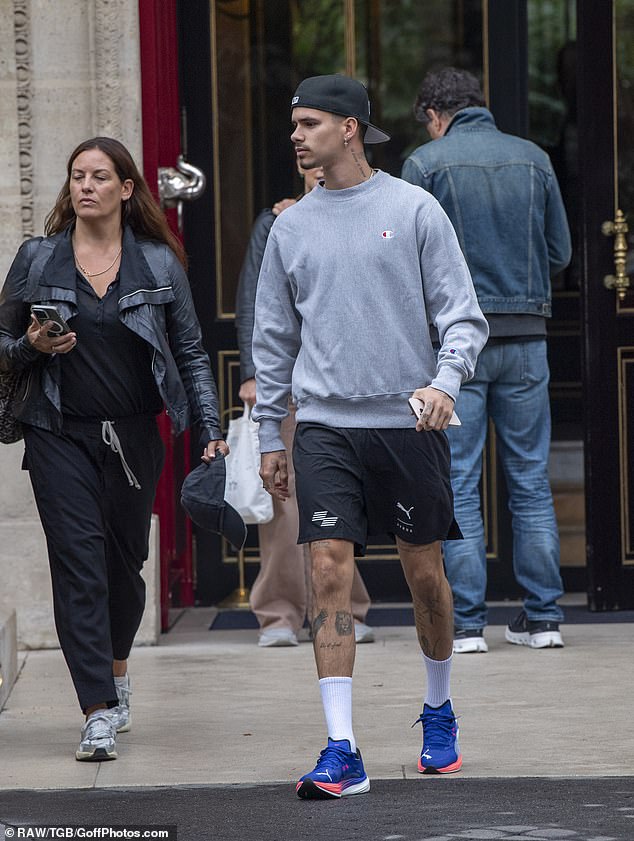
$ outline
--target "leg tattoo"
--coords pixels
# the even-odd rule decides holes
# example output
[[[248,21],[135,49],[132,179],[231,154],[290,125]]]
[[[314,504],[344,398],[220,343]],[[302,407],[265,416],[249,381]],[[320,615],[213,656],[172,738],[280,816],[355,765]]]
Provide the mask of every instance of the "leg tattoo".
[[[421,634],[419,638],[420,645],[423,652],[428,658],[433,659],[438,659],[436,656],[436,651],[438,644],[438,640],[433,646],[429,639],[425,635]]]
[[[354,625],[352,614],[346,611],[337,611],[336,614],[335,623],[336,631],[339,636],[348,636],[352,634]]]
[[[434,618],[441,619],[442,621],[443,615],[442,611],[438,609],[440,603],[440,599],[428,597],[427,599],[421,599],[420,602],[419,608],[422,612],[426,620],[432,625],[434,624]]]
[[[313,639],[315,639],[319,631],[325,623],[329,613],[322,609],[318,615],[314,619],[312,625],[312,631]]]

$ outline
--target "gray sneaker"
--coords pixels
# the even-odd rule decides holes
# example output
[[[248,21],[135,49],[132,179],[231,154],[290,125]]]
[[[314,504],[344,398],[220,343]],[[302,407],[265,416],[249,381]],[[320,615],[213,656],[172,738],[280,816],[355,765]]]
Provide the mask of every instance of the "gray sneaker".
[[[111,717],[106,710],[97,710],[91,714],[82,727],[81,732],[81,739],[79,748],[76,752],[76,760],[81,761],[103,761],[117,759],[116,744],[116,731]]]
[[[266,630],[262,630],[259,635],[258,642],[258,646],[263,647],[289,647],[298,645],[298,640],[296,635],[291,628],[282,627],[272,628]]]
[[[354,628],[355,632],[355,640],[357,644],[371,643],[375,641],[374,629],[362,622],[355,622]]]
[[[461,629],[454,629],[453,650],[453,654],[472,653],[488,653],[488,647],[483,635],[483,628],[463,628]]]
[[[117,733],[128,732],[131,728],[130,701],[131,690],[129,676],[126,672],[125,679],[125,684],[121,685],[115,680],[115,686],[119,704],[107,711],[115,727]]]

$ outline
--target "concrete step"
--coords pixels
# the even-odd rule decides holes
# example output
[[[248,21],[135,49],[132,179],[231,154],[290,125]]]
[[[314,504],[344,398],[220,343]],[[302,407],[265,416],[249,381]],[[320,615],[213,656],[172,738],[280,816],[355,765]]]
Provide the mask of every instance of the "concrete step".
[[[585,500],[583,490],[577,491],[553,492],[553,500],[557,521],[560,529],[564,526],[575,526],[583,530],[585,529]]]
[[[578,567],[586,565],[586,544],[585,533],[577,534],[568,534],[560,532],[560,566]]]

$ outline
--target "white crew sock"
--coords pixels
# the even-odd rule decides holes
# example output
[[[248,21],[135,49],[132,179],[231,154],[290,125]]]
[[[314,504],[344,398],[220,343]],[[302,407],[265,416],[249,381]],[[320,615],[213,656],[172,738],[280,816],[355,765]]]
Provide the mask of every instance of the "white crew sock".
[[[352,753],[356,751],[356,744],[352,727],[352,677],[327,677],[319,680],[321,694],[328,735],[333,740],[347,739],[350,743]]]
[[[427,676],[427,688],[424,703],[431,707],[437,708],[443,705],[450,697],[450,679],[452,656],[445,660],[440,661],[429,658],[423,653]]]

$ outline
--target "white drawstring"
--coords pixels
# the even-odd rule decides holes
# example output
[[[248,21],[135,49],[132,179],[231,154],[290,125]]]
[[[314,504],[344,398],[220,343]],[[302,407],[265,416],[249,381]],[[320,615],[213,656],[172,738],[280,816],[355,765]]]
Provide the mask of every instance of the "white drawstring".
[[[113,452],[119,455],[122,465],[130,486],[134,486],[137,489],[141,489],[140,484],[126,461],[121,444],[120,440],[114,428],[113,422],[105,419],[102,423],[102,439],[105,444],[110,447]]]

